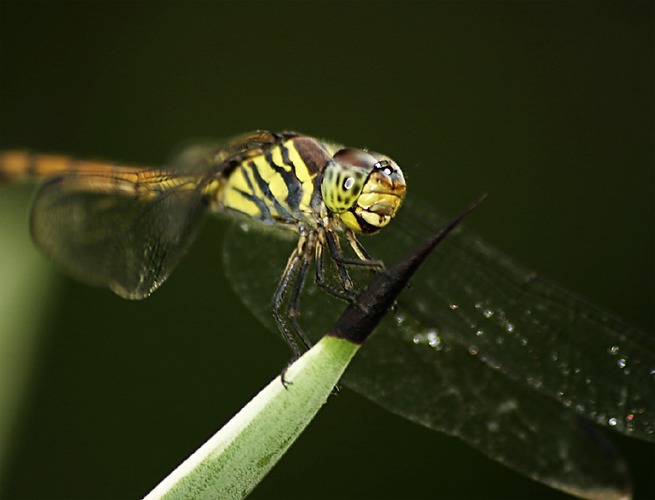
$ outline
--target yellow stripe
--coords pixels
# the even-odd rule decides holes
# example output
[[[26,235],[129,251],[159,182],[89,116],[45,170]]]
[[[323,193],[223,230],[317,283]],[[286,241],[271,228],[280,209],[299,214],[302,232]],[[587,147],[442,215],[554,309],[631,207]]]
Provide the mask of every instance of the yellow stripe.
[[[265,154],[255,158],[254,162],[262,179],[266,182],[272,194],[284,208],[290,211],[290,208],[286,202],[286,198],[288,195],[288,186],[281,174],[275,169],[274,169],[266,159]],[[271,157],[273,162],[287,171],[291,171],[290,166],[282,164],[282,155],[279,147],[275,147],[271,152]],[[257,187],[257,196],[261,198],[269,207],[274,215],[277,213],[273,205]]]
[[[228,189],[232,191],[236,190],[244,192],[248,194],[253,194],[249,184],[246,178],[244,173],[243,168],[237,168],[232,174],[229,179]]]
[[[223,206],[233,209],[251,216],[255,219],[261,215],[260,210],[254,202],[246,198],[240,191],[244,192],[248,194],[252,194],[244,175],[242,168],[238,167],[230,176],[222,193],[222,197],[221,201]]]
[[[288,210],[291,208],[287,206],[286,200],[287,195],[288,197],[288,188],[287,184],[284,180],[280,174],[276,174],[269,182],[269,187],[273,196]]]
[[[252,159],[252,160],[258,171],[260,176],[267,183],[269,183],[271,178],[277,175],[275,171],[266,160],[264,156],[260,155]]]
[[[255,218],[260,218],[261,212],[254,202],[246,198],[240,193],[232,189],[229,189],[224,192],[223,200],[223,206],[240,212]]]
[[[289,158],[295,167],[295,173],[298,178],[304,186],[306,182],[311,181],[312,178],[305,163],[301,157],[299,153],[295,147],[292,140],[285,142],[285,145],[289,152]]]
[[[284,162],[281,149],[279,146],[276,146],[271,152],[272,159],[275,164],[279,166],[283,167],[286,172],[290,172],[292,169],[292,167]]]
[[[295,147],[292,140],[285,142],[289,152],[289,158],[295,167],[295,173],[302,185],[302,196],[299,205],[300,212],[309,213],[312,211],[311,206],[311,201],[314,189],[313,177],[309,172],[308,168]]]

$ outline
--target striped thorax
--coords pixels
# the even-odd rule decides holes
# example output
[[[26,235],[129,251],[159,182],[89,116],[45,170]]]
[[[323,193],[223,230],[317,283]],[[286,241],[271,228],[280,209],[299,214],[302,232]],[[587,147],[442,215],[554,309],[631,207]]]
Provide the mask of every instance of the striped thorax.
[[[315,229],[319,226],[333,225],[336,230],[348,229],[358,233],[372,233],[386,226],[398,211],[405,196],[406,186],[402,171],[394,161],[383,155],[358,149],[346,148],[338,149],[307,136],[292,136],[260,154],[250,154],[231,170],[224,172],[224,185],[218,195],[217,209],[233,210],[267,223],[287,224],[292,226],[300,224]]]

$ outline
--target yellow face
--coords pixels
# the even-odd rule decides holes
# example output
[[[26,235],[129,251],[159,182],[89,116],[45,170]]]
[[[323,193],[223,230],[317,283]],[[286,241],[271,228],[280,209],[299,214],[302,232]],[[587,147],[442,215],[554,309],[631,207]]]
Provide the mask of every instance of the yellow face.
[[[355,149],[342,149],[335,154],[325,169],[321,185],[323,200],[327,208],[333,213],[338,214],[343,223],[350,229],[356,232],[372,233],[387,225],[401,206],[406,190],[406,184],[402,171],[394,161],[387,157],[376,153]]]

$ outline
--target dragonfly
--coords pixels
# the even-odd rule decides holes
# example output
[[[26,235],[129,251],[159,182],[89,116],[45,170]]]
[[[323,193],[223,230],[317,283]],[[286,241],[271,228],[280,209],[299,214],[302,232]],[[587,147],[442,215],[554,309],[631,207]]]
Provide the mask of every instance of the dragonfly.
[[[296,353],[314,343],[336,318],[342,306],[371,275],[450,221],[429,206],[405,196],[407,188],[401,168],[389,157],[369,150],[352,148],[292,132],[276,133],[259,131],[224,142],[189,145],[162,167],[131,166],[14,151],[0,152],[0,179],[45,178],[34,199],[30,222],[34,240],[65,272],[86,283],[103,286],[128,299],[146,298],[163,283],[186,252],[206,213],[224,215],[234,221],[224,247],[225,270],[236,293],[263,324],[280,333]],[[344,376],[343,383],[387,409],[423,426],[458,437],[492,458],[540,482],[581,497],[625,497],[630,491],[627,467],[592,423],[644,441],[655,442],[655,342],[653,338],[570,294],[517,263],[464,228],[456,228],[400,296],[398,304],[367,341]],[[357,236],[367,234],[366,249]],[[313,265],[315,279],[306,279]]]
[[[296,248],[292,251],[273,297],[273,316],[282,335],[297,356],[312,345],[296,320],[299,299],[310,264],[316,262],[315,282],[330,294],[347,301],[354,299],[354,287],[347,265],[381,269],[383,264],[372,259],[357,239],[356,233],[374,233],[388,224],[401,206],[406,190],[404,174],[394,161],[379,153],[340,147],[292,132],[278,133],[260,131],[237,137],[220,146],[214,144],[194,145],[181,152],[168,169],[111,165],[48,155],[34,155],[19,151],[5,151],[0,158],[0,178],[41,177],[49,178],[37,194],[30,220],[34,240],[50,257],[72,276],[88,284],[108,287],[118,295],[128,299],[142,299],[153,293],[168,277],[192,241],[204,214],[208,212],[229,212],[253,219],[264,225],[282,227],[298,235]],[[329,283],[323,265],[326,247],[337,272],[337,287]],[[354,258],[347,257],[341,248],[339,235],[343,235],[355,254]]]

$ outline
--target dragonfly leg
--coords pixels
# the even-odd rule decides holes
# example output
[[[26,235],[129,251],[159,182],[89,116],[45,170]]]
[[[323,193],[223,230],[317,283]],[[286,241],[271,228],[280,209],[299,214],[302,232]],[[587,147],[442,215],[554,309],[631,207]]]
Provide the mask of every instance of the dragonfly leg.
[[[297,321],[299,297],[303,287],[308,268],[311,262],[311,244],[307,245],[307,236],[301,235],[297,246],[290,256],[273,298],[273,317],[284,339],[292,350],[297,359],[303,352],[311,347],[311,343]],[[285,299],[289,290],[291,294],[286,308],[284,308]],[[298,340],[303,344],[299,345]]]
[[[345,256],[342,251],[338,242],[338,238],[330,231],[325,230],[326,240],[332,259],[336,262],[341,274],[345,273],[350,281],[348,273],[345,266],[355,266],[363,268],[370,268],[375,271],[379,272],[384,270],[384,264],[377,260],[373,259],[359,242],[352,231],[346,232],[346,237],[358,258],[350,258]]]
[[[302,352],[308,350],[312,347],[312,343],[304,332],[297,319],[299,312],[298,308],[300,297],[311,261],[311,237],[309,242],[305,243],[305,247],[301,250],[295,249],[296,256],[294,266],[297,266],[294,279],[286,284],[285,289],[281,293],[278,305],[281,308],[286,289],[291,288],[290,295],[287,305],[285,319],[289,322],[295,336],[289,330],[278,310],[277,315],[274,307],[274,315],[279,326],[284,332],[285,338],[294,352],[294,356],[292,360],[281,373],[281,382],[285,388],[293,383],[285,378],[288,367],[301,356]],[[302,344],[302,351],[299,347],[296,338],[300,340]]]
[[[355,234],[352,230],[347,230],[345,234],[348,241],[352,249],[361,260],[352,265],[358,265],[370,267],[376,272],[382,272],[385,268],[383,262],[373,259],[371,255],[367,251],[364,246],[360,243]]]
[[[291,290],[286,311],[288,319],[295,333],[302,343],[305,350],[311,348],[313,344],[304,332],[297,319],[299,315],[299,302],[306,278],[311,262],[314,243],[314,239],[310,236],[300,257],[300,264],[294,281]]]
[[[343,290],[348,294],[352,293],[354,286],[345,264],[349,262],[344,262],[343,259],[350,260],[345,258],[339,244],[339,238],[331,231],[326,229],[323,233],[331,256],[337,268],[339,282]]]
[[[344,255],[339,244],[338,238],[332,231],[325,230],[325,239],[333,261],[339,271],[338,275],[340,282],[345,294],[341,292],[330,290],[329,285],[322,287],[336,297],[341,298],[345,296],[345,300],[360,307],[355,300],[355,294],[349,272],[347,266],[366,268],[375,272],[382,272],[385,268],[382,262],[373,259],[359,242],[352,231],[346,232],[346,236],[350,244],[358,258],[349,258]],[[322,276],[318,277],[319,265],[319,259],[317,259],[317,284],[321,286],[320,279],[324,279]]]
[[[272,309],[273,317],[281,334],[296,356],[300,354],[301,351],[296,340],[290,330],[285,319],[281,313],[284,300],[285,294],[297,270],[300,259],[296,248],[290,256],[281,279],[276,289],[273,299]]]
[[[339,299],[349,303],[352,303],[354,299],[354,295],[333,287],[326,281],[323,265],[323,246],[319,241],[316,246],[316,253],[315,260],[316,264],[315,271],[315,282],[318,286],[331,295]]]

